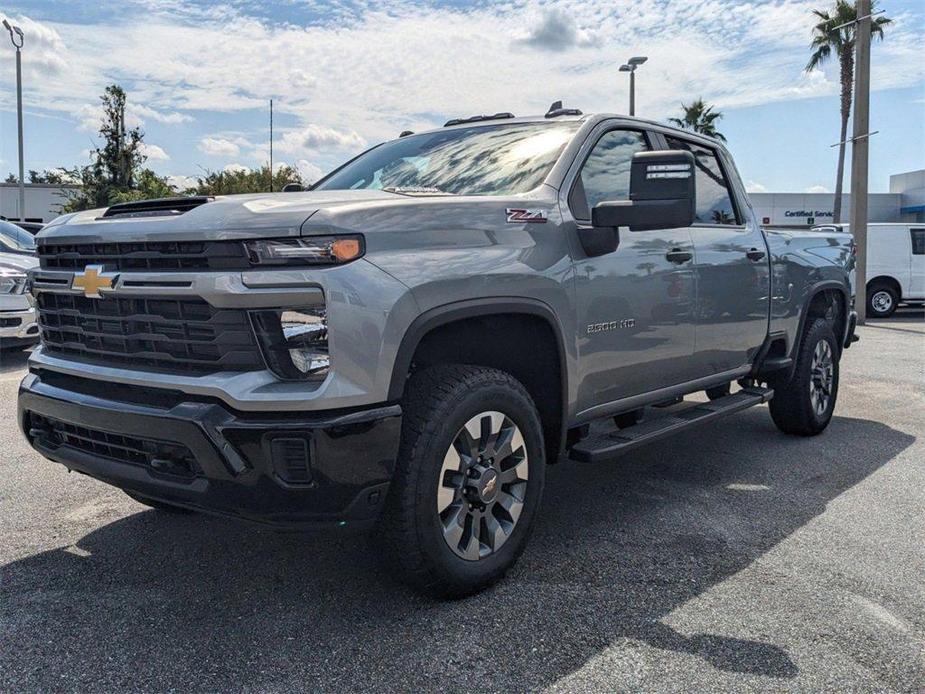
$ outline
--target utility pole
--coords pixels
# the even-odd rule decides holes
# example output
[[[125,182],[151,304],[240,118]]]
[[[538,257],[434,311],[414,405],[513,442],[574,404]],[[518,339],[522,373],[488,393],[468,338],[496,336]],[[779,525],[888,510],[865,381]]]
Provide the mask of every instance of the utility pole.
[[[269,109],[269,173],[270,183],[269,188],[270,192],[273,192],[274,183],[273,182],[273,100],[270,98]]]
[[[24,43],[24,36],[22,30],[17,26],[12,26],[5,18],[2,23],[9,33],[11,41],[16,49],[17,108],[18,132],[19,181],[19,215],[20,221],[25,221],[26,216],[25,209],[24,165],[24,147],[22,95],[21,49]]]
[[[850,226],[856,246],[856,307],[859,325],[866,322],[866,292],[868,220],[868,169],[869,147],[870,53],[871,25],[871,0],[856,0],[856,22],[854,104],[852,142]]]

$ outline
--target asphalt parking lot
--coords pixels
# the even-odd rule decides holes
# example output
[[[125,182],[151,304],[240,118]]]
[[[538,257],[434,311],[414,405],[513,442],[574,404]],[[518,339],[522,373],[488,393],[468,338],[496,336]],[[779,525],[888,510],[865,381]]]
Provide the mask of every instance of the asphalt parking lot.
[[[367,537],[347,535],[283,535],[230,521],[149,511],[116,490],[45,461],[28,448],[15,427],[15,393],[26,359],[1,355],[0,380],[0,690],[184,691],[405,690],[713,691],[718,690],[923,690],[925,674],[925,314],[914,310],[860,329],[861,341],[845,354],[837,414],[826,434],[810,440],[779,435],[763,406],[661,443],[612,464],[589,466],[566,462],[551,469],[539,525],[523,558],[504,584],[466,601],[439,603],[417,597],[381,573]]]

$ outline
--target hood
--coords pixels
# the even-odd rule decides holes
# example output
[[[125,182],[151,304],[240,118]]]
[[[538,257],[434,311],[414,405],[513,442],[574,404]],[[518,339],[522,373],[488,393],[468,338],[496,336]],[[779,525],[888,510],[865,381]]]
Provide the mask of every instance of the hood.
[[[34,256],[20,254],[0,253],[0,267],[8,267],[20,270],[25,271],[38,267],[39,263],[38,259]]]
[[[555,190],[543,186],[530,194],[511,196],[406,195],[376,190],[330,190],[227,196],[213,198],[148,201],[131,206],[132,215],[119,215],[126,207],[91,210],[60,217],[49,224],[36,237],[38,241],[48,240],[57,243],[85,243],[253,239],[356,232],[375,235],[379,232],[477,229],[496,229],[505,227],[508,209],[526,208],[547,216],[556,213]],[[156,216],[146,215],[145,206],[158,209]]]
[[[312,191],[220,196],[208,199],[179,214],[165,214],[154,216],[122,216],[114,214],[118,207],[89,210],[57,217],[36,235],[37,240],[50,239],[62,243],[74,242],[139,241],[156,239],[160,241],[211,240],[298,236],[305,221],[321,209],[374,207],[403,196],[376,190]]]

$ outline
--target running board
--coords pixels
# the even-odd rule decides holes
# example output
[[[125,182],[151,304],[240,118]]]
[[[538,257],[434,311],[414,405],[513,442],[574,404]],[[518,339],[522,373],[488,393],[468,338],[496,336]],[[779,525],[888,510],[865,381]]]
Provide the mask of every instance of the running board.
[[[693,426],[720,418],[769,401],[773,396],[773,390],[769,388],[751,387],[712,401],[693,405],[621,430],[611,430],[589,436],[572,446],[569,452],[570,459],[580,462],[598,462],[611,458],[636,447],[662,438]]]

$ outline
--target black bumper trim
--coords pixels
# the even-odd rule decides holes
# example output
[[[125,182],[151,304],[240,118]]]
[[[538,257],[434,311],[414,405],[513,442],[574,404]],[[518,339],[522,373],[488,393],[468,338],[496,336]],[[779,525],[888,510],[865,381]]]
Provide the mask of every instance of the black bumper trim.
[[[49,460],[140,495],[191,508],[286,527],[327,523],[359,523],[375,520],[381,511],[394,467],[401,427],[401,407],[393,404],[363,410],[277,415],[239,413],[217,402],[181,402],[169,408],[149,407],[70,391],[44,383],[38,374],[29,374],[19,388],[19,425],[32,446]],[[192,452],[200,470],[195,477],[185,480],[142,465],[126,463],[69,446],[30,427],[32,414],[101,432],[184,446]],[[289,484],[274,466],[269,442],[276,436],[305,437],[310,453],[311,483]]]

